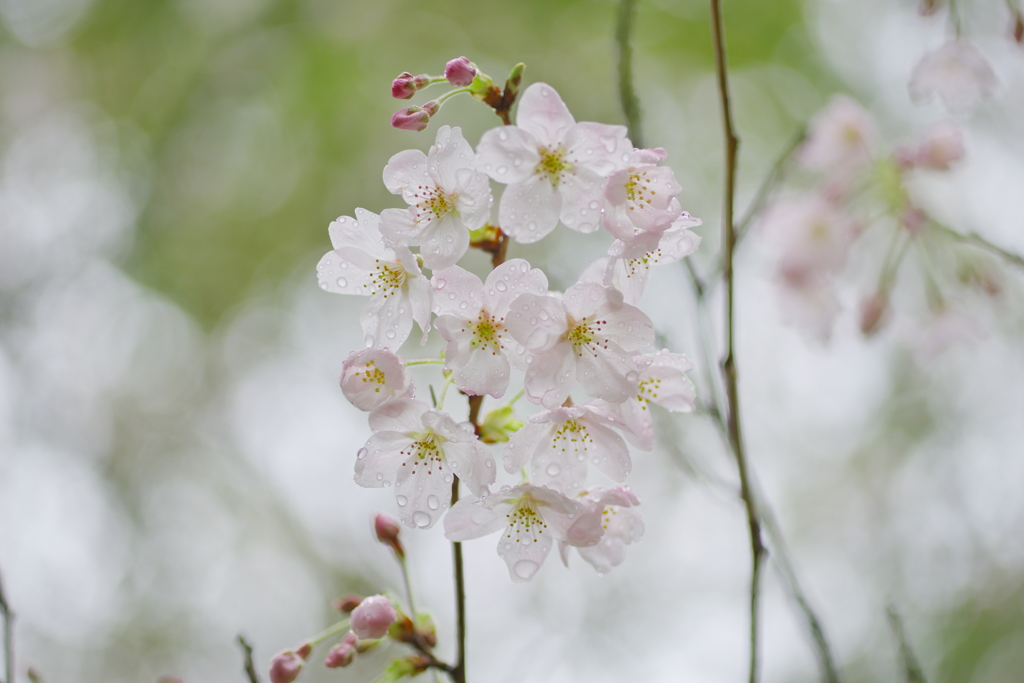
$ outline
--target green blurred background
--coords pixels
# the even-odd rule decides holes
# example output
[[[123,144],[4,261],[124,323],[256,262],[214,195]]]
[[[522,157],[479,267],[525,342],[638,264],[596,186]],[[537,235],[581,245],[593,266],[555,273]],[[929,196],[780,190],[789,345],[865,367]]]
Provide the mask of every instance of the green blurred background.
[[[386,159],[406,147],[427,148],[436,125],[420,135],[390,128],[390,80],[403,71],[440,73],[447,60],[463,54],[499,80],[515,62],[526,62],[526,82],[548,81],[579,119],[622,123],[616,83],[615,3],[610,0],[419,0],[0,0],[0,572],[17,620],[18,683],[32,665],[46,682],[243,681],[236,632],[255,642],[258,666],[330,623],[330,598],[345,591],[378,592],[398,579],[383,550],[370,543],[368,519],[391,501],[351,483],[351,455],[368,434],[363,417],[346,407],[334,382],[343,359],[356,345],[358,304],[317,290],[314,265],[330,245],[325,228],[338,215],[397,206],[380,181]],[[916,361],[899,335],[867,342],[846,329],[824,350],[779,327],[756,235],[742,256],[740,361],[755,464],[793,546],[794,561],[825,621],[846,681],[902,680],[897,646],[884,618],[887,603],[899,605],[929,681],[989,683],[1024,680],[1024,513],[1019,286],[1008,273],[1007,299],[985,341],[937,361]],[[486,540],[470,559],[471,679],[492,681],[739,680],[745,668],[745,534],[740,506],[693,471],[732,481],[731,465],[706,420],[692,416],[666,426],[678,436],[638,466],[636,489],[646,501],[648,536],[617,574],[598,580],[587,567],[547,568],[530,587],[509,585]],[[943,19],[916,17],[914,3],[726,0],[725,17],[742,149],[740,203],[744,206],[781,149],[834,91],[851,91],[879,115],[884,132],[898,139],[943,114],[909,107],[903,83],[917,57],[943,40]],[[665,147],[683,186],[683,207],[705,220],[699,268],[715,263],[722,155],[706,2],[639,0],[633,59],[648,145]],[[1008,97],[967,122],[980,162],[951,182],[921,189],[955,219],[1000,238],[1022,233],[1011,197],[982,191],[998,169],[1013,182],[1021,178],[1020,60],[999,29],[1000,1],[971,15],[978,38],[1002,74]],[[781,583],[772,574],[766,588],[765,681],[816,681],[813,652]],[[443,644],[451,631],[448,551],[438,529],[409,541],[420,557],[415,574],[424,603],[437,612]],[[521,252],[565,282],[601,249],[564,236]],[[471,100],[455,99],[437,118],[462,127],[472,144],[498,119]],[[384,657],[336,673],[312,665],[303,680],[372,680]],[[660,310],[673,349],[694,354],[692,324]],[[679,273],[659,286],[686,289]]]

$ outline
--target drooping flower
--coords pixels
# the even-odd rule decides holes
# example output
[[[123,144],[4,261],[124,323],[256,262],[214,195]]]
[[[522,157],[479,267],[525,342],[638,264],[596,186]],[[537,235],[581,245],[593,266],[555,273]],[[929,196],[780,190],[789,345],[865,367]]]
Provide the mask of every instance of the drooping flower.
[[[580,556],[595,568],[599,575],[604,575],[624,560],[626,546],[634,543],[640,539],[645,529],[643,521],[636,507],[641,501],[628,487],[620,486],[609,488],[594,488],[585,493],[580,500],[589,508],[588,513],[576,523],[581,526],[593,524],[593,516],[598,519],[603,533],[600,540],[597,544],[585,547],[576,546]],[[563,563],[568,564],[568,550],[571,544],[561,541],[559,548]]]
[[[371,411],[390,400],[401,397],[413,398],[413,385],[402,358],[388,351],[370,348],[350,353],[349,357],[344,361],[340,383],[344,395],[354,406],[364,411]]]
[[[935,125],[926,131],[914,157],[914,161],[917,166],[933,170],[942,171],[948,170],[953,163],[963,158],[964,154],[964,145],[962,132],[957,124],[947,121]]]
[[[396,399],[380,407],[369,416],[369,424],[374,433],[357,455],[355,482],[361,486],[374,488],[387,487],[394,483],[401,522],[411,527],[431,528],[449,506],[453,475],[457,475],[475,496],[484,495],[496,474],[494,461],[486,447],[478,441],[472,430],[456,423],[448,414],[432,409],[424,402],[410,399]]]
[[[924,102],[937,95],[952,113],[966,113],[982,100],[994,94],[999,82],[989,63],[972,44],[953,38],[936,50],[925,54],[913,69],[908,86],[911,99],[917,103]]]
[[[619,240],[630,240],[637,231],[660,232],[666,229],[679,217],[681,210],[677,197],[681,189],[670,167],[657,165],[668,157],[663,148],[632,150],[628,167],[613,174],[609,179],[604,192],[604,208],[603,221],[605,228]]]
[[[819,284],[822,280],[838,272],[845,266],[850,245],[859,233],[859,225],[854,219],[820,196],[814,195],[805,195],[778,202],[767,211],[763,219],[763,229],[775,242],[780,253],[779,272],[783,280],[791,287]]]
[[[367,348],[398,348],[409,337],[414,319],[423,332],[421,343],[425,343],[429,329],[431,306],[429,281],[422,273],[416,259],[407,247],[388,248],[381,237],[378,215],[360,208],[356,210],[356,218],[342,216],[330,225],[329,232],[334,249],[323,256],[317,267],[319,283],[322,289],[336,293],[370,296],[370,300],[361,313],[360,320]]]
[[[585,282],[574,285],[561,296],[523,294],[514,301],[506,322],[507,330],[533,355],[525,375],[525,393],[531,401],[550,409],[561,406],[577,381],[589,395],[616,403],[626,400],[635,393],[638,373],[631,355],[654,342],[654,328],[649,318],[637,308],[624,303],[622,293],[612,288]]]
[[[523,484],[511,488],[506,486],[499,491],[476,499],[462,498],[452,508],[444,520],[445,536],[452,541],[467,541],[505,529],[498,543],[498,554],[506,562],[512,581],[521,583],[532,579],[556,542],[564,542],[579,547],[594,545],[600,541],[602,530],[599,525],[580,526],[572,535],[568,531],[587,510],[584,505],[546,487]]]
[[[796,157],[801,164],[810,170],[825,173],[834,192],[845,193],[853,176],[870,165],[877,138],[876,126],[871,116],[859,103],[844,95],[835,95],[826,106],[812,118],[808,126],[806,138],[797,151]]]
[[[506,330],[505,320],[514,299],[524,293],[542,294],[547,291],[547,279],[542,270],[532,268],[524,259],[511,259],[490,272],[484,283],[475,275],[457,266],[436,272],[431,281],[434,291],[435,326],[448,343],[445,353],[445,363],[454,373],[453,378],[457,388],[470,395],[489,394],[497,399],[503,396],[508,386],[510,374],[510,361],[520,368],[525,368],[525,361],[517,351],[518,345]]]
[[[390,192],[401,195],[409,205],[409,209],[387,209],[381,213],[381,232],[393,245],[419,246],[426,267],[433,269],[445,268],[455,264],[469,247],[469,231],[482,227],[489,219],[492,197],[487,176],[474,170],[474,153],[458,127],[445,126],[439,128],[435,143],[426,155],[418,150],[407,150],[392,156],[384,171],[384,182]]]
[[[586,268],[579,281],[596,282],[613,287],[622,292],[625,303],[637,306],[646,286],[651,266],[675,262],[693,253],[700,245],[701,237],[688,229],[702,224],[701,220],[682,212],[680,216],[672,222],[671,227],[663,232],[637,232],[626,241],[616,239],[608,250],[609,257],[599,259]]]
[[[692,412],[696,405],[696,395],[694,385],[686,375],[694,366],[691,360],[685,356],[664,349],[656,353],[637,355],[634,359],[639,370],[639,380],[635,396],[619,405],[597,401],[597,405],[614,412],[623,425],[626,438],[635,447],[649,452],[654,446],[653,418],[649,406],[653,402],[672,412]]]
[[[551,232],[560,220],[569,228],[582,233],[594,232],[600,226],[604,187],[608,177],[625,167],[631,157],[632,145],[626,137],[626,127],[589,122],[577,123],[555,90],[545,83],[535,83],[524,91],[520,100],[515,126],[505,126],[485,132],[478,146],[478,166],[494,180],[508,185],[499,203],[499,222],[503,231],[522,244],[536,242]]]
[[[612,429],[626,427],[612,410],[591,403],[577,406],[562,406],[533,415],[510,439],[503,454],[505,469],[511,473],[517,472],[530,463],[531,480],[540,485],[547,486],[571,496],[584,489],[588,460],[603,473],[616,482],[622,482],[631,470],[632,464],[625,440]]]

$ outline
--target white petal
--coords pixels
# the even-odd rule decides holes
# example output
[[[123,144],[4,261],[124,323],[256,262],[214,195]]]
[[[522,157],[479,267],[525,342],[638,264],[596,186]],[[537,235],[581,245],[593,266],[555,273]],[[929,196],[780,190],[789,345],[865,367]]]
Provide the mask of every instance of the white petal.
[[[371,349],[364,349],[350,354],[343,364],[340,385],[347,400],[362,411],[370,411],[390,400],[411,393],[412,385],[411,379],[401,359],[390,352]]]
[[[469,247],[469,235],[466,225],[452,213],[448,213],[424,231],[420,252],[424,259],[424,265],[431,269],[442,269],[452,266],[465,254]]]
[[[571,173],[565,174],[558,187],[558,191],[562,198],[562,202],[559,216],[565,226],[577,232],[586,234],[596,231],[601,225],[602,194],[607,180],[586,167],[575,167]]]
[[[431,279],[431,285],[434,292],[434,312],[438,315],[450,315],[463,319],[475,318],[481,310],[483,295],[483,285],[479,277],[458,266],[453,266],[442,270],[435,271]]]
[[[568,131],[565,140],[568,160],[577,166],[587,168],[598,175],[606,178],[627,167],[631,158],[633,147],[627,136],[626,126],[605,124],[593,122],[581,122]]]
[[[477,148],[476,168],[497,181],[506,184],[521,183],[531,176],[541,160],[540,143],[533,135],[516,126],[503,126],[484,133]]]
[[[561,197],[546,176],[532,175],[522,181],[511,184],[507,187],[502,195],[499,206],[499,223],[503,231],[518,242],[526,244],[539,241],[553,230],[558,222],[561,206]]]
[[[521,295],[514,300],[508,314],[505,318],[505,325],[512,337],[533,353],[543,353],[555,346],[568,329],[568,322],[565,311],[560,300],[555,297],[528,293]]]
[[[466,442],[447,442],[444,447],[449,467],[467,486],[474,495],[479,496],[487,494],[488,486],[494,483],[496,475],[496,468],[494,460],[486,446],[474,439]]]
[[[399,506],[399,516],[401,521],[410,527],[425,529],[431,528],[444,514],[450,505],[451,491],[451,473],[448,466],[443,460],[426,462],[414,456],[398,466],[396,492],[396,501]]]
[[[428,174],[427,156],[419,150],[406,150],[393,155],[384,169],[383,176],[384,184],[392,194],[401,194],[406,202],[411,205],[416,203],[415,195],[418,187],[433,186],[434,182]]]
[[[576,377],[576,357],[569,342],[560,342],[547,351],[534,355],[525,375],[525,392],[531,402],[541,404],[546,408],[551,409],[560,406],[570,394]]]
[[[616,403],[621,403],[635,396],[639,377],[633,358],[613,341],[606,341],[603,346],[583,350],[576,358],[576,378],[584,390],[592,396]]]
[[[428,167],[434,182],[446,192],[450,193],[459,188],[458,174],[461,169],[472,169],[475,163],[475,156],[471,146],[465,139],[460,127],[451,127],[446,125],[439,128],[435,141],[429,152]]]
[[[404,457],[402,451],[413,442],[410,438],[401,433],[393,431],[383,431],[372,435],[363,448],[358,452],[355,467],[355,482],[362,487],[373,488],[387,487],[394,483],[401,462]]]
[[[529,86],[522,93],[516,118],[516,125],[534,136],[544,147],[553,148],[563,141],[571,128],[575,125],[575,121],[568,109],[556,91],[546,83],[538,82]]]
[[[529,263],[522,259],[510,259],[491,271],[482,288],[485,293],[486,308],[495,318],[502,319],[507,317],[512,303],[519,295],[524,293],[545,294],[548,290],[548,279],[542,270],[531,267]]]
[[[334,293],[361,295],[370,295],[372,290],[368,287],[372,279],[365,270],[354,266],[336,249],[326,253],[317,266],[318,281],[322,289]]]
[[[527,422],[520,429],[513,433],[505,447],[502,457],[504,466],[508,473],[517,473],[530,462],[544,438],[548,435],[550,429],[549,425]]]
[[[393,260],[394,256],[384,245],[379,226],[380,217],[374,213],[358,207],[355,212],[356,218],[342,216],[330,224],[329,233],[333,246],[337,249],[343,247],[355,247],[377,258],[382,258],[386,260]]]
[[[507,522],[505,515],[511,506],[504,503],[497,504],[500,499],[497,493],[483,498],[462,498],[453,506],[446,516],[444,522],[445,536],[448,540],[458,542],[472,540],[495,532],[503,528]]]
[[[423,427],[422,415],[431,408],[425,402],[413,399],[402,398],[389,401],[370,413],[368,419],[369,427],[375,432],[383,431],[408,432],[415,432],[422,431]]]

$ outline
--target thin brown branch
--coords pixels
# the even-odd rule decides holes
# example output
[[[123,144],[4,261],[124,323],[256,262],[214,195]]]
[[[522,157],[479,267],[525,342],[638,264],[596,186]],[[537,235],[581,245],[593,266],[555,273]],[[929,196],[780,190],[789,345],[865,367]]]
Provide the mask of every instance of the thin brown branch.
[[[15,666],[14,662],[13,629],[14,614],[11,610],[5,594],[3,588],[2,580],[0,580],[0,613],[2,613],[2,617],[4,629],[4,643],[3,647],[5,666],[5,676],[4,681],[7,683],[14,683],[14,672]]]
[[[242,634],[237,635],[237,641],[243,650],[244,656],[244,669],[250,683],[261,683],[253,663],[252,654],[252,647]]]
[[[765,552],[761,534],[760,522],[751,485],[740,423],[737,374],[734,350],[734,292],[733,259],[736,242],[734,219],[736,172],[739,141],[733,125],[728,82],[727,60],[720,0],[709,0],[713,48],[725,146],[725,185],[723,193],[722,241],[723,245],[723,276],[726,290],[725,299],[726,308],[725,353],[722,365],[728,403],[727,424],[730,444],[737,462],[742,496],[746,509],[752,560],[750,599],[750,630],[749,683],[758,681],[759,587],[762,562]]]

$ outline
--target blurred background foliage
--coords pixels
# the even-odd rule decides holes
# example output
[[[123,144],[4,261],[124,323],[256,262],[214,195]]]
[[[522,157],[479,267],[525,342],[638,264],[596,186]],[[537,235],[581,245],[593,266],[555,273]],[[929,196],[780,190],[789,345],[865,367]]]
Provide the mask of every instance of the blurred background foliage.
[[[578,119],[619,123],[613,0],[376,0],[0,0],[0,414],[0,571],[18,620],[18,683],[32,664],[47,682],[148,681],[171,674],[189,682],[243,680],[234,634],[246,631],[257,646],[258,666],[328,623],[331,597],[345,591],[378,592],[397,577],[383,550],[369,543],[368,515],[386,503],[351,483],[351,454],[367,436],[363,418],[345,407],[334,383],[343,358],[356,344],[358,302],[340,302],[317,291],[313,266],[329,246],[326,225],[359,206],[378,211],[397,204],[381,183],[382,166],[398,150],[427,147],[433,136],[392,130],[389,81],[402,71],[439,73],[448,59],[465,54],[498,80],[519,60],[527,64],[526,81],[552,83]],[[752,275],[741,316],[752,355],[740,354],[755,462],[821,610],[847,681],[899,680],[901,664],[883,612],[889,600],[899,604],[929,681],[1016,682],[1024,668],[1021,422],[1021,389],[1004,389],[1020,368],[1020,311],[1008,305],[980,364],[974,348],[936,368],[911,356],[899,338],[872,346],[850,334],[824,350],[778,329],[773,303]],[[628,568],[598,584],[587,567],[550,568],[524,590],[480,568],[494,553],[480,548],[470,672],[480,680],[739,680],[745,663],[745,538],[739,506],[699,478],[666,468],[674,456],[731,481],[731,466],[700,417],[670,427],[687,433],[646,462],[648,537]],[[726,0],[725,17],[742,146],[741,207],[781,150],[833,91],[853,91],[884,114],[883,127],[903,134],[914,125],[904,93],[882,93],[891,76],[836,49],[835,32],[891,38],[917,18],[913,2],[872,3],[847,16],[851,2]],[[684,188],[683,206],[706,221],[700,266],[714,264],[722,156],[705,1],[639,0],[634,42],[636,76],[648,144],[665,146]],[[778,581],[767,587],[766,681],[816,681],[813,653]],[[446,637],[450,621],[447,548],[438,533],[409,542],[421,556],[417,580]],[[437,118],[462,127],[473,143],[498,119],[474,102],[456,98]],[[888,54],[903,72],[945,30],[934,22]],[[382,658],[338,673],[311,666],[307,680],[371,680]],[[578,242],[564,235],[522,254],[557,266]],[[745,263],[763,276],[756,236]],[[998,109],[976,136],[1000,134]],[[684,341],[692,324],[674,321],[668,333]],[[660,609],[656,591],[671,591],[671,610]],[[553,614],[572,627],[553,638]],[[955,488],[967,480],[979,483],[965,499]],[[977,480],[968,460],[988,472]]]

